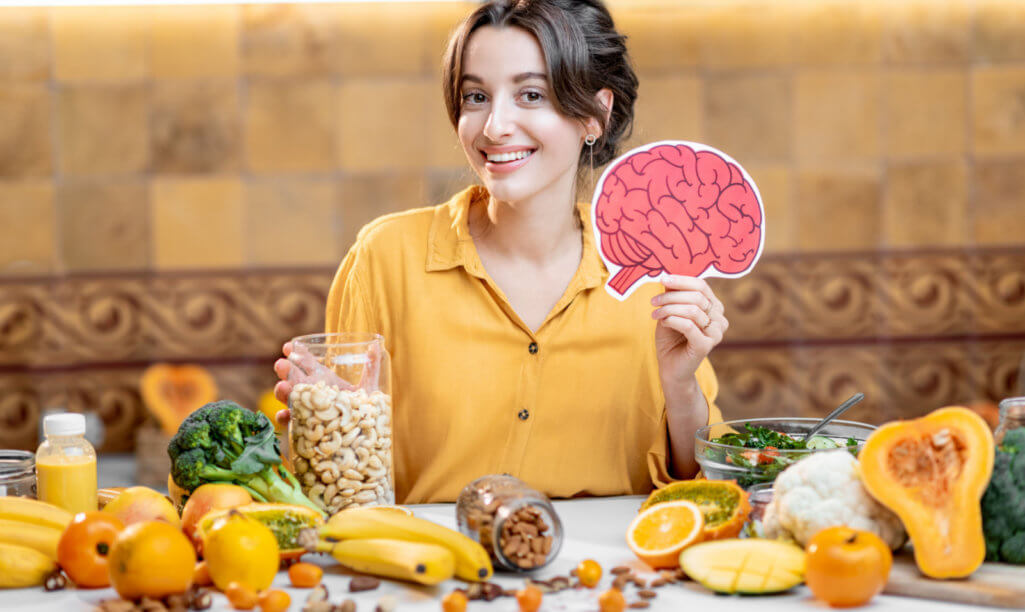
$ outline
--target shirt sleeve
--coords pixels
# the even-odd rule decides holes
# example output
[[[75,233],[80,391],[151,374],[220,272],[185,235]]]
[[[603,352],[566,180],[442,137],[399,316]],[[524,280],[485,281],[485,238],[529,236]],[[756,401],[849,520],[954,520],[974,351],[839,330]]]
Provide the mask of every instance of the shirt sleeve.
[[[650,476],[653,484],[657,489],[679,479],[670,476],[668,463],[669,451],[669,439],[666,409],[663,407],[658,427],[660,433],[648,451],[647,460]],[[699,365],[695,375],[700,389],[705,398],[708,408],[708,418],[706,424],[722,423],[724,417],[715,402],[718,392],[718,382],[713,368],[707,358]],[[713,428],[711,433],[713,437],[729,430],[725,428]],[[700,471],[695,478],[702,478]]]
[[[337,271],[328,294],[326,309],[325,333],[350,332],[360,332],[383,333],[370,305],[365,279],[367,263],[366,250],[358,239],[344,258]]]

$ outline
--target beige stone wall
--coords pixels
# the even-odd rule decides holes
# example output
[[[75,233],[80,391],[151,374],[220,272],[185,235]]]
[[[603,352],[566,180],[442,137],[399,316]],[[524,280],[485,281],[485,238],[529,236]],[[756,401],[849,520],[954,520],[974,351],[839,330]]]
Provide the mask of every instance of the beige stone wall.
[[[108,428],[103,450],[129,450],[146,415],[137,386],[139,373],[154,361],[192,361],[211,368],[224,395],[250,404],[276,380],[270,367],[286,339],[322,328],[324,295],[335,268],[361,225],[382,213],[439,202],[472,180],[442,108],[438,65],[448,31],[475,5],[469,1],[429,4],[335,4],[76,9],[0,8],[0,424],[0,447],[35,448],[40,414],[53,408],[98,413]],[[627,34],[641,80],[634,144],[669,138],[705,141],[736,157],[756,178],[767,208],[767,254],[751,276],[715,284],[731,316],[730,335],[711,357],[722,385],[718,404],[730,418],[791,414],[821,415],[857,390],[869,395],[851,417],[872,422],[918,415],[940,406],[1025,393],[1025,379],[1018,374],[1025,341],[1025,2],[1012,0],[610,0],[617,22]]]
[[[470,180],[443,110],[437,69],[447,32],[474,4],[449,2],[433,4],[339,4],[131,8],[0,8],[0,275],[39,275],[81,271],[228,268],[336,264],[361,224],[382,213],[437,202]],[[1025,212],[1025,4],[1008,0],[782,1],[612,0],[614,15],[629,39],[641,81],[634,144],[661,138],[699,139],[727,151],[752,171],[768,206],[768,253],[1022,244]]]

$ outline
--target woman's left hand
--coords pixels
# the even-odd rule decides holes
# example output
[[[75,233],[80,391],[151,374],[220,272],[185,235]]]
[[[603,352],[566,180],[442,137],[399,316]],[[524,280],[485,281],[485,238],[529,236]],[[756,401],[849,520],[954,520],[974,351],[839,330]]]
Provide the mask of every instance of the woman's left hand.
[[[681,383],[692,380],[700,363],[722,339],[729,324],[724,314],[724,306],[705,281],[699,278],[669,275],[661,280],[666,291],[652,299],[652,305],[656,307],[651,316],[658,320],[655,341],[660,373],[663,383]]]

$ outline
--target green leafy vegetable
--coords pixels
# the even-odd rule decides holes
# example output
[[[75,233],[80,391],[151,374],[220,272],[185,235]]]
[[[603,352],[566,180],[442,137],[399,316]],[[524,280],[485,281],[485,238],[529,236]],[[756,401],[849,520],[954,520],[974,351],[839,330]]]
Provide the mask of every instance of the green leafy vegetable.
[[[323,511],[303,494],[298,480],[281,464],[280,446],[272,425],[266,415],[248,410],[231,401],[223,400],[207,404],[190,414],[182,423],[168,446],[172,478],[178,486],[190,492],[202,484],[213,483],[234,484],[245,488],[256,501],[304,505],[323,515]]]

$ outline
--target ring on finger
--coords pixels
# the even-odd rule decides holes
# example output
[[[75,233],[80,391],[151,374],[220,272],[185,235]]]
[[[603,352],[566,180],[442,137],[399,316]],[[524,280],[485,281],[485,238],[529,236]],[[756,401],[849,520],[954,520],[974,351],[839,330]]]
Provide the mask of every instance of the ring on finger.
[[[714,321],[710,318],[709,318],[707,323],[703,326],[700,328],[702,332],[706,331]]]

